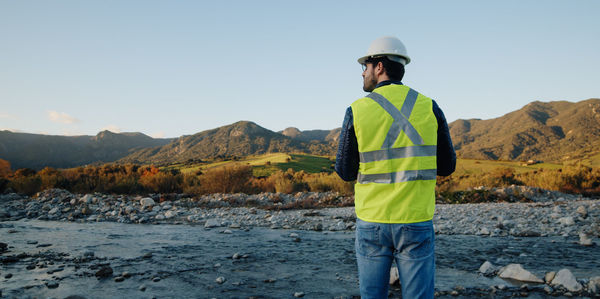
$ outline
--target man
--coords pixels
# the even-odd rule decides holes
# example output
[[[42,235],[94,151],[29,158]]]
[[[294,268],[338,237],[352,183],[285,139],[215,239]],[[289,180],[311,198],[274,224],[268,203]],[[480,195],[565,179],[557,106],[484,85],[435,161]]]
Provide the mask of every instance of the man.
[[[355,247],[358,267],[361,298],[387,298],[390,268],[393,261],[397,265],[403,298],[433,298],[435,269],[434,256],[434,234],[432,221],[435,205],[436,175],[448,176],[455,170],[456,158],[446,120],[436,102],[401,83],[404,73],[404,66],[411,61],[401,40],[394,37],[382,37],[372,43],[366,55],[357,60],[363,67],[363,90],[371,93],[356,101],[347,109],[340,137],[335,169],[342,179],[348,181],[357,180],[355,185],[356,237]]]

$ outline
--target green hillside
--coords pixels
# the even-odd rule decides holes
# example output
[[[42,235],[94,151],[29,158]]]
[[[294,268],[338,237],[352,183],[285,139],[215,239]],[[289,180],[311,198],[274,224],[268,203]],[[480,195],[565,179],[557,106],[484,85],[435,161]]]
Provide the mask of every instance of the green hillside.
[[[267,176],[279,170],[284,171],[291,168],[295,171],[303,170],[310,173],[329,172],[333,171],[334,160],[328,157],[304,154],[269,153],[268,154],[248,156],[237,160],[229,160],[212,162],[190,163],[178,163],[160,168],[164,170],[176,169],[183,173],[192,173],[213,168],[238,165],[249,165],[253,167],[253,172],[254,176]]]

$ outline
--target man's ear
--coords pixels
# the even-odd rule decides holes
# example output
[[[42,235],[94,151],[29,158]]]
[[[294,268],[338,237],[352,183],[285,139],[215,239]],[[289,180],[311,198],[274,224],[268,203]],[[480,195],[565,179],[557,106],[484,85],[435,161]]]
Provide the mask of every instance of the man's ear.
[[[385,74],[385,70],[384,69],[383,64],[382,62],[378,62],[376,66],[375,67],[375,71],[377,75],[380,75]]]

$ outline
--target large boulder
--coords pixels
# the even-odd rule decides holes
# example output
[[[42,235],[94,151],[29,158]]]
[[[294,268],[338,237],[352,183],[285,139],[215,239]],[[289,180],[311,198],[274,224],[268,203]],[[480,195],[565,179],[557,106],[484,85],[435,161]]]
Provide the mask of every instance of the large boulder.
[[[537,277],[527,270],[523,269],[522,265],[518,264],[509,264],[499,270],[498,275],[500,278],[511,279],[524,282],[540,283],[544,283],[544,281]]]
[[[583,286],[578,282],[577,281],[575,277],[571,272],[570,270],[566,269],[561,269],[561,270],[557,272],[556,276],[554,278],[550,283],[554,286],[562,286],[566,288],[568,290],[572,292],[577,292],[582,290]]]

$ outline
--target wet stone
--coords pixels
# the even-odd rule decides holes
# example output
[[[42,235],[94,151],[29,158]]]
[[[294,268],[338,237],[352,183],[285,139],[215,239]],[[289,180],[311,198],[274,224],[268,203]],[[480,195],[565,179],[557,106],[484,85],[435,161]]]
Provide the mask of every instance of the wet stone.
[[[52,282],[46,282],[45,285],[50,289],[58,288],[59,284],[59,283],[55,281],[50,281]]]
[[[95,273],[95,276],[99,278],[104,278],[112,276],[113,272],[113,270],[112,268],[108,266],[105,266],[103,267]]]

